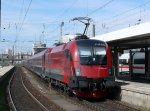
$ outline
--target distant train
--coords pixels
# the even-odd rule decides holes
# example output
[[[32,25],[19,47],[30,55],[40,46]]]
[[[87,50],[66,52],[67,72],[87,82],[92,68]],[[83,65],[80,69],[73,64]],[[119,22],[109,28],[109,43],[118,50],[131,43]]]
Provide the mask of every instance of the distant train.
[[[108,46],[105,42],[97,40],[91,40],[81,35],[80,37],[76,37],[76,39],[67,43],[59,44],[55,47],[49,48],[35,55],[29,59],[24,61],[23,60],[23,65],[29,69],[35,72],[42,77],[48,79],[50,83],[51,84],[59,87],[68,94],[73,94],[79,97],[92,97],[97,98],[104,97],[108,94],[107,89],[108,88],[114,85],[112,70],[112,61],[110,48]]]
[[[138,74],[145,74],[145,53],[143,52],[135,52],[133,55],[133,64],[132,69],[133,67],[133,73]],[[124,53],[126,54],[122,54],[119,58],[119,72],[129,72],[129,53]]]

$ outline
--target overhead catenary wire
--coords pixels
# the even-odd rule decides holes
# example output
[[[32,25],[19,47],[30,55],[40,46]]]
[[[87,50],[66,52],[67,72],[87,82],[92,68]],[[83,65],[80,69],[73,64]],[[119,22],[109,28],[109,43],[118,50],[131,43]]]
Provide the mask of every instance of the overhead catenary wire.
[[[70,11],[73,6],[76,5],[77,1],[78,3],[78,0],[74,0],[69,7],[62,12],[57,18],[59,18],[63,16],[63,18],[65,14]]]
[[[78,0],[74,0],[68,8],[66,9],[58,16],[56,18],[64,17],[66,13],[68,13],[71,9],[76,3],[77,1],[78,3]],[[53,33],[58,30],[60,26],[60,22],[64,21],[62,22],[67,23],[63,20],[61,20],[59,21],[53,21],[49,23],[56,23],[57,22],[58,24],[58,26],[54,29],[51,31],[49,32],[52,33]],[[50,24],[48,23],[43,23],[46,24]]]
[[[138,8],[146,5],[150,3],[150,0],[140,5],[130,9],[124,11],[116,15],[109,18],[105,18],[105,20],[109,20],[117,17],[125,14],[134,10]]]
[[[22,0],[21,10],[20,10],[19,14],[19,18],[17,23],[15,23],[16,31],[16,35],[15,42],[19,41],[18,40],[18,35],[19,31],[18,30],[19,24],[21,20],[21,17],[23,14],[24,1],[25,0]],[[10,26],[9,25],[9,27],[10,27]]]
[[[104,4],[91,12],[88,14],[86,15],[89,16],[93,14],[102,9],[108,5],[115,0],[110,0]]]
[[[22,0],[21,11],[20,9],[19,16],[19,20],[18,21],[20,22],[22,14],[23,14],[23,10],[24,4],[24,0]],[[18,24],[19,24],[19,23],[18,22]]]
[[[118,14],[117,14],[114,16],[107,18],[103,19],[101,23],[100,21],[101,26],[101,30],[97,31],[96,33],[100,32],[99,33],[99,34],[101,33],[102,35],[102,29],[104,34],[105,33],[116,30],[120,28],[127,27],[129,27],[133,25],[137,25],[143,22],[146,22],[146,20],[149,16],[144,15],[146,14],[146,11],[148,14],[149,8],[149,7],[146,8],[147,5],[150,4],[150,0],[145,2],[144,3],[132,8],[126,10]],[[140,11],[140,12],[137,10],[138,8]],[[141,8],[143,7],[144,9]],[[128,19],[123,19],[126,18]],[[136,9],[136,13],[135,11]]]
[[[77,1],[78,3],[78,0],[74,0],[68,8],[67,8],[58,16],[56,18],[64,17],[65,15],[66,14],[70,11],[73,6],[76,5]],[[60,25],[60,24],[62,21],[66,24],[67,21],[61,20],[59,21],[53,21],[49,23],[56,23],[57,22],[58,24],[58,26],[56,28],[49,32],[49,33],[53,33],[59,29]],[[46,24],[50,24],[48,23],[43,23]]]
[[[46,28],[50,25],[48,24],[53,25],[55,25],[53,27],[55,28],[51,28],[49,32],[48,32],[49,34],[52,29],[52,32],[58,32],[59,34],[59,30],[56,30],[60,28],[60,23],[62,20],[61,20],[56,22],[55,23],[50,21],[48,22],[47,23],[42,21],[43,22],[39,21],[39,23],[36,21],[35,25],[36,24],[45,24]],[[67,8],[65,9],[67,10],[64,10],[62,14],[67,15],[67,14],[66,13],[68,13],[72,8],[73,7],[74,9],[73,4],[75,1],[73,3],[73,1],[69,4],[72,4]],[[91,12],[92,13],[91,16],[93,14],[97,14],[102,8],[101,9],[102,6],[97,8]],[[69,30],[71,31],[72,27],[71,29],[68,25],[67,27],[65,26],[64,25],[64,29],[66,27],[66,29],[66,30],[63,30],[67,32],[67,30]],[[22,27],[25,24],[31,24],[28,22],[28,23],[25,21],[27,19],[24,19],[24,21],[25,22],[21,23],[22,21],[19,23],[22,24],[23,24]],[[9,26],[8,26],[10,30],[10,26],[10,25],[15,24],[16,23],[18,22],[13,22],[15,23],[13,24],[12,21]],[[116,22],[120,22],[121,21],[121,22],[125,20],[125,19],[122,20],[117,19],[118,21]],[[17,24],[17,28],[18,27],[17,29],[18,31],[20,27],[19,24]],[[106,0],[105,3],[106,1],[110,6],[110,3],[108,3],[109,2],[114,0],[110,0],[107,2]],[[89,14],[90,17],[90,10],[89,11],[87,7],[87,11]],[[112,21],[113,18],[111,17],[112,18],[107,22]],[[126,12],[125,13],[125,14],[129,12],[127,12],[123,11],[122,13]],[[125,15],[123,14],[122,14],[119,16],[116,17],[120,17],[121,15]],[[66,26],[66,23],[67,22],[63,20],[65,23]],[[108,25],[113,25],[111,23]],[[102,7],[104,8],[107,6]],[[121,13],[118,14],[116,15],[119,15]],[[104,21],[105,23],[106,18]],[[34,23],[32,24],[31,25],[35,24]],[[106,23],[107,25],[109,24],[107,23]],[[20,29],[24,30],[22,28]],[[64,14],[64,12],[67,12],[65,13]],[[34,20],[33,22],[35,22]],[[11,27],[12,30],[12,26]],[[90,4],[89,5],[90,7]],[[22,15],[23,17],[23,14]],[[110,29],[110,26],[109,27]]]
[[[20,32],[22,28],[25,20],[27,16],[29,10],[31,6],[32,0],[30,0],[28,7],[25,14],[22,22],[19,30]]]
[[[21,22],[20,28],[19,28],[19,24],[21,20],[21,16],[23,15],[22,13],[23,13],[24,0],[22,1],[22,6],[21,6],[21,9],[19,14],[19,20],[18,20],[19,22],[14,22],[16,33],[15,35],[16,35],[14,43],[16,47],[16,44],[18,42],[18,35],[19,35],[19,33],[21,30],[23,26],[25,20],[29,10],[31,6],[32,0],[30,0],[29,5],[28,6],[24,16],[22,22]],[[9,30],[11,26],[11,23],[9,22],[9,26],[8,27]],[[10,43],[10,41],[7,41],[8,42]],[[19,30],[18,30],[19,29]],[[6,41],[5,41],[6,42]]]

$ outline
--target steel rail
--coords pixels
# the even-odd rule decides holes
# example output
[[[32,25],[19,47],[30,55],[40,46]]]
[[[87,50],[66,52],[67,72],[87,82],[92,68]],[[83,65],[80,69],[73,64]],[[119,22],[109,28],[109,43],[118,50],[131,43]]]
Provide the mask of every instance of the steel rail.
[[[11,93],[10,89],[10,85],[14,76],[15,72],[14,72],[9,81],[8,88],[7,87],[8,91],[8,95],[10,100],[10,104],[11,104],[13,110],[16,111],[17,111],[17,110],[14,104]]]
[[[23,81],[23,78],[21,74],[20,73],[22,84],[23,86],[26,91],[33,100],[45,111],[50,111],[37,99],[36,98],[36,97],[32,95],[32,94],[26,87]]]

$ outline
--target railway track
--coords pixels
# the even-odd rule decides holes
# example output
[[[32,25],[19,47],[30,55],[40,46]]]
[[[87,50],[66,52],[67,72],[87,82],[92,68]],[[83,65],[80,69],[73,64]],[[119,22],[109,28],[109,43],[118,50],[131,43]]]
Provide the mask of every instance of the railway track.
[[[41,104],[32,94],[28,91],[23,82],[21,73],[19,68],[16,68],[16,70],[13,75],[9,83],[8,89],[9,91],[9,97],[11,102],[12,110],[17,111],[48,111],[48,109]]]
[[[34,74],[31,73],[30,75],[34,75],[34,79],[36,80],[36,78],[38,83],[39,83],[43,82],[41,83],[46,85],[43,86],[47,88],[47,90],[55,90],[57,93],[57,94],[61,96],[61,98],[63,98],[70,103],[75,104],[85,110],[83,110],[83,111],[87,110],[85,111],[141,111],[137,109],[136,109],[125,104],[119,101],[113,101],[108,99],[102,100],[87,100],[75,97],[70,97],[66,95],[66,94],[54,87],[52,87],[49,89],[48,87],[48,83],[47,83],[44,81],[39,79],[39,77]],[[20,76],[16,74],[17,78],[18,77]],[[63,110],[64,109],[59,109],[59,111]],[[55,111],[58,111],[57,107]],[[35,88],[31,88],[31,90],[33,89]],[[45,100],[46,102],[46,97]],[[31,79],[33,78],[29,78]],[[32,80],[28,80],[30,81]],[[61,105],[60,107],[62,107]],[[33,111],[33,109],[31,110]],[[36,111],[38,111],[37,109]]]
[[[61,97],[66,99],[66,101],[68,101],[73,104],[75,104],[86,110],[91,111],[141,111],[137,109],[136,109],[125,104],[119,101],[112,100],[108,99],[100,100],[87,100],[83,99],[79,98],[81,99],[74,97],[70,97],[68,96],[64,93],[58,89],[54,87],[52,87],[49,89],[48,87],[48,83],[47,83],[43,81],[43,84],[45,84],[45,87],[46,85],[48,90],[55,90]],[[38,82],[39,82],[39,78],[37,75],[38,80],[37,78]],[[41,81],[42,83],[42,80]]]

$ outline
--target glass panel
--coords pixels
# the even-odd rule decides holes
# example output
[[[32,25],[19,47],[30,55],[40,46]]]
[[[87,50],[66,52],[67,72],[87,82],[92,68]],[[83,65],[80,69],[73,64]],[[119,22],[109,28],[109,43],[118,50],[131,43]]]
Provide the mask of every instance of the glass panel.
[[[100,65],[106,65],[107,64],[107,60],[105,47],[102,47],[98,46],[100,47],[95,46],[94,48],[93,46],[94,52],[94,54],[93,59],[95,63],[95,64]]]
[[[80,59],[80,63],[83,65],[106,65],[107,63],[106,50],[104,46],[97,46],[96,44],[96,46],[93,44],[88,44],[88,45],[83,43],[78,46],[79,48]]]
[[[88,57],[92,55],[91,52],[91,51],[90,47],[86,46],[88,47],[84,46],[86,47],[80,47],[79,54],[80,52],[80,57]]]
[[[94,55],[106,55],[106,52],[105,47],[94,47]]]
[[[145,59],[134,59],[134,64],[145,64]]]

